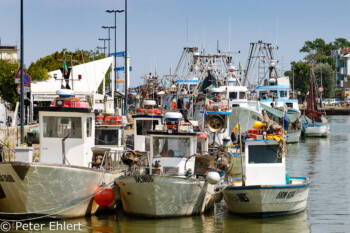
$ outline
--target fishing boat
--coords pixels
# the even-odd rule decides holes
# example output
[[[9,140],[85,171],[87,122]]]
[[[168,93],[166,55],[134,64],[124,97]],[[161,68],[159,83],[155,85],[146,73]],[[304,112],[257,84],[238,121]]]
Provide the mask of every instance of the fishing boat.
[[[224,200],[230,212],[241,215],[249,215],[263,217],[278,215],[282,215],[300,212],[306,208],[309,188],[310,184],[310,180],[305,177],[289,177],[286,171],[285,150],[285,139],[278,142],[274,140],[267,140],[263,138],[262,140],[255,140],[249,139],[245,141],[244,172],[241,179],[232,179],[227,187],[223,191]]]
[[[129,172],[127,176],[122,177],[117,180],[120,189],[123,208],[126,213],[151,217],[161,217],[184,216],[199,214],[213,206],[213,197],[215,184],[219,182],[221,176],[216,172],[212,171],[214,158],[207,157],[207,163],[203,163],[205,160],[201,154],[197,154],[197,138],[201,135],[193,130],[193,126],[188,122],[181,121],[182,115],[177,112],[167,112],[164,116],[164,120],[163,124],[157,125],[154,130],[148,131],[150,138],[150,152],[145,159],[135,152],[127,152],[123,160],[129,167]],[[202,159],[197,159],[198,155]]]
[[[116,166],[118,162],[110,152],[111,148],[94,147],[95,135],[95,114],[87,102],[83,102],[75,96],[73,90],[66,89],[57,91],[58,97],[52,102],[50,107],[38,107],[40,127],[40,153],[39,162],[33,161],[33,148],[29,147],[16,148],[15,160],[11,160],[11,156],[2,158],[0,165],[0,214],[2,219],[17,218],[21,219],[42,218],[69,218],[94,214],[100,206],[110,206],[115,199],[113,192],[115,187],[114,182],[122,173]]]
[[[301,135],[302,128],[300,120],[299,121],[300,116],[301,115],[296,112],[292,113],[288,113],[285,108],[277,108],[275,107],[273,108],[264,104],[261,104],[263,110],[264,109],[265,110],[268,116],[272,121],[277,122],[283,125],[285,121],[284,120],[286,116],[286,121],[285,132],[285,136],[288,144],[289,143],[298,143]]]
[[[328,121],[326,117],[325,112],[321,112],[319,111],[316,103],[315,92],[314,74],[313,67],[311,67],[310,70],[310,78],[309,87],[310,85],[309,93],[307,99],[307,107],[304,111],[304,113],[302,117],[303,122],[302,120],[303,131],[306,136],[317,137],[325,137],[329,136],[330,132],[330,127]]]

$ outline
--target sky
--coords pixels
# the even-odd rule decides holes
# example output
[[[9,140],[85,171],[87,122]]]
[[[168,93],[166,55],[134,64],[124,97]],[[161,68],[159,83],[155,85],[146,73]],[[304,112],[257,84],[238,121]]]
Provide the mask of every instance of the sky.
[[[230,0],[129,0],[127,7],[127,36],[128,50],[132,56],[130,62],[133,70],[130,75],[131,86],[142,84],[140,77],[147,73],[156,71],[160,75],[169,74],[170,69],[174,70],[185,46],[197,46],[205,49],[206,53],[212,54],[216,53],[217,40],[221,51],[241,52],[234,57],[234,61],[246,64],[250,42],[261,40],[278,45],[279,49],[274,54],[279,61],[280,69],[290,70],[290,62],[302,60],[305,54],[299,52],[305,41],[322,38],[328,43],[340,37],[350,40],[350,33],[346,8],[350,9],[350,0],[295,0],[291,1],[281,0],[246,0],[242,1]],[[72,50],[80,49],[89,50],[95,50],[97,46],[103,47],[103,42],[97,38],[108,38],[108,31],[101,26],[114,26],[114,14],[105,13],[106,9],[117,10],[125,10],[125,0],[24,0],[24,60],[27,67],[38,59],[65,48]],[[20,0],[0,0],[0,36],[2,45],[16,45],[20,48]],[[125,14],[117,14],[117,51],[123,51],[125,43]],[[114,32],[111,30],[111,51],[114,52]],[[122,59],[118,61],[119,65],[123,63]]]

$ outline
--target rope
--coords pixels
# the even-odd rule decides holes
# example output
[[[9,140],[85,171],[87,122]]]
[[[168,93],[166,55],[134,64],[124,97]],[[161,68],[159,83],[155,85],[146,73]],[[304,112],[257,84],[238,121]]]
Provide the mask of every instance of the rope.
[[[98,190],[93,193],[79,199],[75,201],[56,207],[49,209],[36,212],[32,212],[14,213],[0,212],[0,214],[4,215],[7,214],[16,215],[20,215],[37,214],[54,210],[59,209],[66,207],[71,206],[69,209],[75,207],[73,206],[79,202],[89,200],[90,197],[94,196],[112,184],[118,179],[123,175],[119,176],[109,183],[107,184],[102,188]],[[68,209],[64,209],[64,210],[50,214],[46,214],[46,215],[34,218],[21,220],[22,221],[27,221],[36,219],[45,218],[48,216],[52,216],[53,215],[64,211]],[[0,221],[10,221],[14,222],[17,220],[14,220],[0,219]]]

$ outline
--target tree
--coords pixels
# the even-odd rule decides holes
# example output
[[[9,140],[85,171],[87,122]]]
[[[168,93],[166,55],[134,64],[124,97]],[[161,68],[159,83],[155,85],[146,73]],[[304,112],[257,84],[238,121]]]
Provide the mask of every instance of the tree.
[[[310,68],[308,64],[308,63],[300,61],[298,62],[293,62],[291,63],[292,67],[291,66],[291,71],[287,71],[285,72],[285,76],[289,76],[290,77],[290,81],[292,82],[293,72],[293,65],[294,67],[294,86],[295,90],[299,90],[303,98],[304,97],[305,97],[307,92],[309,91],[309,82]],[[293,85],[291,82],[291,86]]]
[[[334,78],[335,74],[334,71],[330,65],[328,64],[326,64],[320,63],[315,65],[314,70],[317,86],[320,87],[321,85],[321,73],[322,75],[322,85],[324,88],[323,97],[328,98],[334,96]]]
[[[91,51],[83,50],[77,50],[74,52],[68,51],[64,49],[60,52],[56,51],[56,52],[49,55],[45,57],[39,59],[35,62],[31,63],[28,69],[28,73],[31,77],[33,81],[48,80],[50,77],[47,72],[59,69],[63,67],[63,60],[66,59],[67,66],[80,64],[103,58],[104,56],[95,51],[89,50]],[[70,63],[73,59],[72,64]]]
[[[19,96],[16,91],[17,85],[19,85],[15,83],[15,76],[18,69],[19,65],[18,63],[11,63],[0,59],[0,97],[10,104],[13,109],[14,107],[16,102],[19,101]]]
[[[308,62],[315,62],[319,63],[321,60],[331,56],[331,51],[334,50],[341,48],[344,48],[350,45],[350,42],[348,41],[344,38],[336,38],[334,42],[326,43],[323,39],[319,38],[318,38],[313,41],[306,41],[303,46],[303,47],[298,51],[307,53],[307,55],[304,59]]]

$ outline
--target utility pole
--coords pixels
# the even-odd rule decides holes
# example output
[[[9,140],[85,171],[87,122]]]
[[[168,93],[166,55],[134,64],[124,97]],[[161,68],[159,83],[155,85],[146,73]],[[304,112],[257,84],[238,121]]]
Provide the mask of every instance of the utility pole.
[[[102,41],[103,39],[104,43],[104,54],[106,58],[106,55],[105,48],[106,50],[105,41],[110,39],[98,38],[100,39],[97,39]]]
[[[115,25],[114,26],[115,30],[114,37],[115,35],[114,54],[115,52],[114,59],[114,76],[116,81],[117,77],[117,68],[116,70],[117,64],[116,66],[117,62],[116,55],[117,51],[116,46],[116,29],[117,31],[116,22],[116,15],[117,13],[121,13],[125,11],[123,10],[106,10],[107,13],[114,13],[114,21]],[[115,81],[115,92],[117,89],[117,84]],[[116,107],[116,106],[117,105],[113,106]]]
[[[127,0],[125,0],[125,45],[124,60],[125,64],[124,68],[125,76],[124,82],[125,86],[125,95],[124,104],[125,112],[124,110],[125,116],[127,116],[128,110],[127,102],[128,94],[128,74],[127,57]]]
[[[23,0],[21,0],[20,19],[20,37],[21,43],[20,41],[21,50],[20,54],[21,58],[20,57],[21,65],[21,69],[20,73],[21,79],[20,78],[21,84],[20,86],[21,88],[20,110],[21,112],[20,118],[21,130],[21,144],[25,143],[24,142],[24,98],[24,55],[23,30]]]
[[[294,64],[292,70],[293,84],[293,100],[295,98],[294,95],[294,89],[295,91],[294,86]]]

